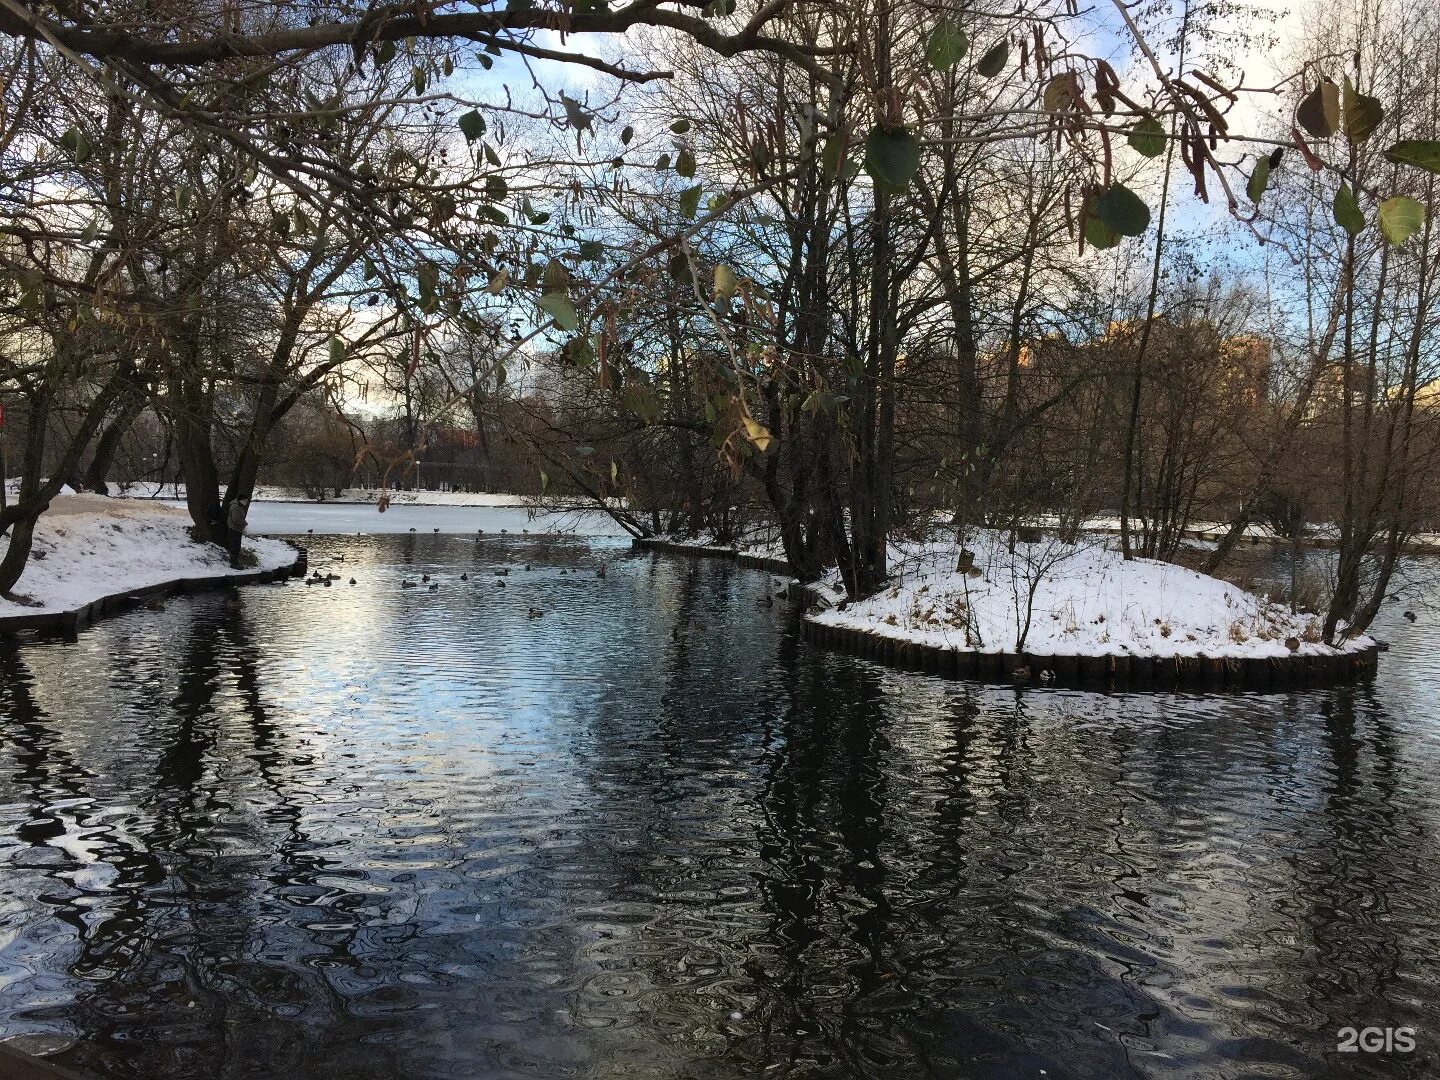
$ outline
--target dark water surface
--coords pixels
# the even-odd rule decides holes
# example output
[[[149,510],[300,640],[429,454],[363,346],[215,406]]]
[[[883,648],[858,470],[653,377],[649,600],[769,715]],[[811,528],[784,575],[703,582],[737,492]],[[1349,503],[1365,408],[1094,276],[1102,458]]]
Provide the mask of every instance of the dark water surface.
[[[617,540],[314,537],[311,565],[343,575],[335,587],[264,587],[185,599],[99,625],[72,644],[0,645],[0,1032],[75,1039],[55,1061],[108,1078],[873,1077],[1202,1077],[1431,1076],[1440,1071],[1440,860],[1440,633],[1388,611],[1382,632],[1397,641],[1373,689],[1260,697],[1118,696],[992,688],[891,671],[805,647],[785,606],[762,607],[771,579],[720,563],[634,555]],[[1339,1028],[1413,1026],[1417,1048],[1407,1055],[1336,1052]],[[399,587],[428,572],[441,589]]]

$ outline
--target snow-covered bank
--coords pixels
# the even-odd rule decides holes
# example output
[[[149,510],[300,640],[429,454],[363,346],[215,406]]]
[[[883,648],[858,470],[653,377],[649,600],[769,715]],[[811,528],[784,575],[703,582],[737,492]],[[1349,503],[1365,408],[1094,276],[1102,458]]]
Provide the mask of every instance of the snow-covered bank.
[[[479,507],[527,507],[535,501],[528,496],[505,493],[482,493],[420,490],[412,491],[388,490],[386,494],[391,505]],[[290,502],[316,504],[375,505],[381,493],[376,489],[346,488],[339,497],[327,494],[324,499],[317,499],[298,489],[258,485],[252,496],[252,502]],[[183,500],[186,487],[182,484],[157,484],[153,482],[136,482],[127,485],[111,484],[112,494],[134,499],[160,499]]]
[[[38,521],[31,556],[13,593],[21,602],[0,597],[0,618],[74,610],[103,597],[131,590],[140,590],[178,579],[222,577],[232,573],[225,552],[215,545],[195,543],[189,535],[190,519],[184,511],[161,503],[88,494],[68,494],[57,497]],[[243,547],[255,556],[250,570],[275,570],[293,564],[297,549],[282,541],[248,536]],[[0,556],[8,547],[8,538],[0,538]]]
[[[1358,652],[1375,646],[1371,638],[1359,636],[1335,650],[1321,643],[1319,618],[1270,603],[1232,584],[1177,565],[1146,560],[1126,560],[1095,537],[1070,546],[1053,540],[1009,548],[997,534],[982,533],[967,539],[970,569],[960,569],[960,550],[954,543],[892,548],[895,581],[868,599],[846,604],[835,573],[821,587],[836,606],[809,616],[812,621],[938,648],[1027,653],[1043,656],[1268,657]]]

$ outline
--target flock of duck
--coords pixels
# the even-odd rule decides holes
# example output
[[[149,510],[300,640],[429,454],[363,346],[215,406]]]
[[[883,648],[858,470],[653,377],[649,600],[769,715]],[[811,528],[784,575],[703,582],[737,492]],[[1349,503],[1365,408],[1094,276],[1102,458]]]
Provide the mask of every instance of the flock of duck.
[[[400,585],[402,589],[426,587],[429,592],[440,592],[442,582],[432,579],[430,574],[423,572],[418,582],[409,578],[402,578]],[[315,569],[305,581],[306,586],[331,587],[334,583],[341,580],[341,575],[331,572],[322,573]],[[506,588],[505,578],[511,574],[511,567],[501,567],[494,570],[494,583],[496,587]],[[596,578],[605,579],[607,572],[606,565],[602,562],[594,570]],[[533,618],[543,617],[544,611],[533,606],[528,609],[528,617]],[[458,581],[467,582],[471,579],[468,571],[458,574]],[[480,544],[484,529],[478,529],[476,543]],[[358,583],[354,576],[348,578],[348,584],[353,587]],[[340,562],[345,562],[345,554],[340,554],[335,558]],[[524,571],[533,570],[532,564],[524,564]],[[565,577],[571,571],[561,568],[560,574]],[[310,528],[309,533],[313,534],[314,530]],[[411,533],[417,531],[411,527]]]

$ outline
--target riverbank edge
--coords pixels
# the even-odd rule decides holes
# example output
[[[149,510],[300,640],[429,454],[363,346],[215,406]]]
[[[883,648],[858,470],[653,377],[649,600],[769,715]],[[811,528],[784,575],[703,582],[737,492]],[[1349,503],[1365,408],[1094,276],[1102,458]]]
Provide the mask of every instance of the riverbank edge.
[[[104,619],[171,596],[256,584],[265,584],[303,575],[308,566],[308,549],[291,543],[296,552],[294,562],[276,568],[171,579],[139,588],[124,590],[103,596],[72,609],[31,614],[0,616],[0,635],[26,633],[38,636],[57,636],[74,637],[79,631]]]
[[[1045,655],[1026,652],[985,651],[938,647],[865,630],[816,622],[807,614],[801,618],[802,636],[810,643],[903,670],[984,683],[1109,691],[1283,692],[1296,689],[1321,689],[1368,681],[1376,675],[1382,645],[1324,655],[1300,655],[1269,657],[1210,655],[1160,657],[1120,653],[1096,655]],[[789,598],[807,603],[820,598],[817,590],[794,579],[786,560],[745,553],[733,547],[709,546],[649,538],[634,538],[631,544],[638,549],[705,558],[721,558],[790,578]]]

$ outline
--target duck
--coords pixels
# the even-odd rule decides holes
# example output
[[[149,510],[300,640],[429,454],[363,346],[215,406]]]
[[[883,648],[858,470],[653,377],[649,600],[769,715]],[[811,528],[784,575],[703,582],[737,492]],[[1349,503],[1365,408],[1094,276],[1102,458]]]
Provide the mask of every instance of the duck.
[[[430,576],[426,573],[422,575],[422,582],[428,583],[430,580]]]
[[[324,579],[323,583],[325,587],[332,587],[332,579],[328,574]]]
[[[460,576],[460,581],[468,581],[468,574],[463,572]]]
[[[769,607],[773,607],[775,602],[775,598],[767,593],[764,599],[757,601],[758,606]]]
[[[432,583],[429,587],[429,592],[437,592],[439,589],[439,583]]]
[[[531,571],[532,567],[530,564],[525,564],[525,565],[524,569],[527,571]]]
[[[497,577],[504,576],[508,576],[509,572],[510,572],[508,568],[501,567],[495,570],[495,574]]]
[[[436,526],[433,530],[434,533],[438,534],[441,530],[437,527]]]
[[[606,578],[606,565],[602,563],[599,566],[596,571],[596,577],[602,579]]]
[[[544,613],[542,610],[531,606],[528,610],[528,615],[531,619],[542,617]]]
[[[416,587],[416,583],[408,579],[403,579],[401,583],[401,589],[407,589]]]
[[[1417,617],[1416,613],[1410,610],[1406,610],[1403,615],[1407,620],[1413,623],[1417,621]]]
[[[497,578],[495,582],[496,586],[501,588],[505,587],[505,583],[503,579]]]
[[[352,577],[349,580],[349,585],[353,586],[357,584],[356,579]]]

